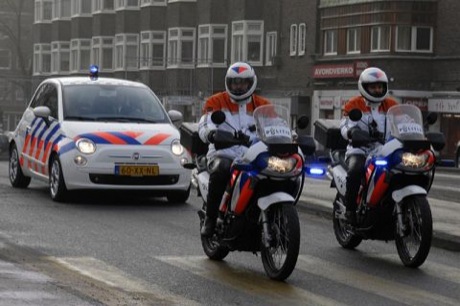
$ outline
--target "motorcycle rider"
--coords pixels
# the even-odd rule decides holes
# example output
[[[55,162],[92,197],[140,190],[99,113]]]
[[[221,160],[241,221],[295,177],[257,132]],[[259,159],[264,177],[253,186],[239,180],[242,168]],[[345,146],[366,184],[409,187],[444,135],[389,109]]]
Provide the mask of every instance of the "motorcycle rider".
[[[388,79],[384,71],[375,67],[371,67],[364,70],[361,74],[358,81],[358,88],[361,96],[352,97],[344,106],[343,116],[340,126],[342,136],[347,140],[351,140],[353,132],[358,129],[370,132],[372,138],[377,141],[361,147],[354,147],[349,143],[346,153],[346,161],[348,168],[347,172],[346,191],[345,195],[346,215],[347,220],[352,226],[356,226],[357,197],[364,172],[364,168],[366,157],[376,146],[380,145],[379,140],[384,141],[390,133],[386,126],[386,114],[389,108],[398,103],[392,98],[388,97]],[[349,112],[353,109],[359,109],[363,115],[360,121],[356,122],[349,119]],[[372,126],[377,128],[370,128]]]
[[[230,178],[230,168],[234,159],[242,156],[248,148],[239,144],[228,148],[216,150],[214,143],[214,137],[216,129],[223,129],[231,132],[240,131],[249,137],[250,142],[254,140],[256,136],[255,131],[252,127],[254,126],[254,120],[252,114],[255,108],[264,105],[271,103],[266,99],[254,94],[257,84],[257,78],[254,70],[249,64],[242,62],[236,62],[228,68],[225,78],[225,87],[226,91],[215,94],[208,99],[205,104],[202,116],[199,123],[198,132],[202,141],[209,144],[209,149],[207,155],[207,165],[210,176],[209,179],[206,214],[204,225],[201,231],[201,235],[206,236],[212,235],[217,219],[219,206],[228,182]],[[225,113],[225,122],[217,126],[211,121],[211,113],[219,110]]]

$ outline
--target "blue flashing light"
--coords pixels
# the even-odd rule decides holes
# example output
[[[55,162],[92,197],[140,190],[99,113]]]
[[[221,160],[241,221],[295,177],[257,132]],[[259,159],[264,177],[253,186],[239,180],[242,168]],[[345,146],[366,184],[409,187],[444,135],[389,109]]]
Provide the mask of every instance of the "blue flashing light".
[[[376,160],[375,163],[376,166],[385,166],[389,163],[385,160]]]
[[[325,168],[323,167],[318,167],[312,166],[314,167],[306,167],[305,170],[308,175],[315,176],[323,176],[326,172]]]
[[[91,80],[97,80],[99,71],[99,67],[96,65],[91,65],[89,71],[90,69],[90,76]]]

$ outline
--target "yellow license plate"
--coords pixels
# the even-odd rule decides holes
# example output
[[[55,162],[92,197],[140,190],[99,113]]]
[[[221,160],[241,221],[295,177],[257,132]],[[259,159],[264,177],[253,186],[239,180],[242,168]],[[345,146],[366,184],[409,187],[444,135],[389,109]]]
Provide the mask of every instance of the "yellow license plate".
[[[115,173],[116,175],[127,176],[158,176],[159,174],[159,166],[157,165],[116,165],[115,168]]]

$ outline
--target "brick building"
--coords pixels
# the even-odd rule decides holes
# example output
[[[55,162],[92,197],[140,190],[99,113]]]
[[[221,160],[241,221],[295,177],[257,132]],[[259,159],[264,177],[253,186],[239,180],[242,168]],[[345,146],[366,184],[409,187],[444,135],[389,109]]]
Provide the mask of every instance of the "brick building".
[[[389,75],[391,94],[402,103],[413,103],[425,111],[437,111],[441,118],[433,129],[444,131],[449,141],[446,152],[452,156],[452,146],[460,136],[455,128],[460,113],[459,76],[459,47],[458,24],[455,14],[460,6],[458,1],[450,0],[208,0],[35,0],[34,47],[34,77],[37,81],[52,75],[67,75],[86,74],[89,64],[99,64],[102,75],[137,80],[149,85],[163,100],[166,107],[181,110],[189,121],[199,118],[204,99],[213,93],[224,90],[224,75],[229,64],[239,60],[246,61],[254,66],[259,79],[258,92],[276,103],[288,106],[294,119],[300,114],[307,114],[313,121],[317,118],[340,118],[343,103],[350,97],[357,94],[357,79],[360,71],[369,66],[379,66]]]

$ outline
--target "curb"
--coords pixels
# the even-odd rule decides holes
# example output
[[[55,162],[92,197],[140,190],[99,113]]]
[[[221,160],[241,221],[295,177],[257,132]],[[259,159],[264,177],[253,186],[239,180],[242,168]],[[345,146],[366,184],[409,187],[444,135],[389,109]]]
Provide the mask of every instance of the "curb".
[[[309,198],[301,195],[297,206],[300,211],[305,212],[311,214],[318,215],[326,218],[332,220],[332,200],[319,199],[315,198]],[[433,229],[432,246],[456,252],[460,252],[460,237],[437,231]],[[330,204],[331,208],[328,207]]]

